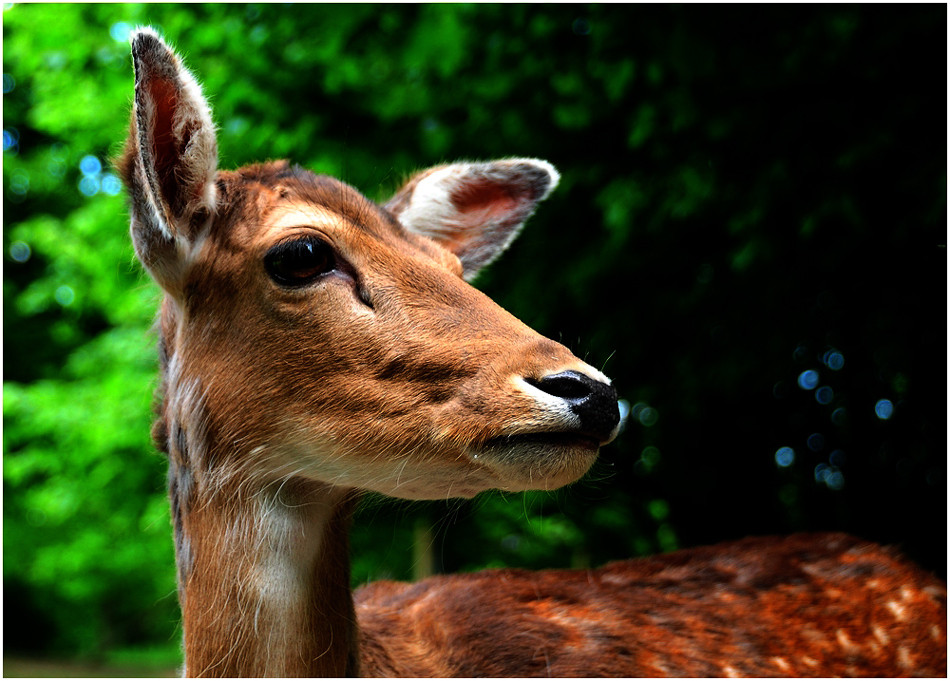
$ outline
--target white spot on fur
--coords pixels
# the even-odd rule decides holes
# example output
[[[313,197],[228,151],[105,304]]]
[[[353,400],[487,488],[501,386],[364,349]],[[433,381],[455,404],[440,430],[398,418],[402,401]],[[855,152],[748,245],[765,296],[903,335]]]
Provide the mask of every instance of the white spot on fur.
[[[610,573],[607,573],[602,576],[600,581],[605,584],[614,585],[626,585],[630,582],[629,578],[614,574]]]
[[[885,604],[887,608],[891,611],[897,621],[902,622],[907,619],[907,615],[906,608],[902,605],[892,599]]]
[[[836,638],[843,651],[847,654],[854,654],[860,651],[860,647],[852,641],[850,639],[845,631],[840,628],[836,630]]]
[[[897,661],[900,666],[905,669],[909,669],[914,666],[912,656],[911,658],[910,652],[906,646],[899,646],[897,653]]]
[[[773,657],[772,660],[773,662],[783,673],[791,675],[792,669],[788,662],[782,657]]]

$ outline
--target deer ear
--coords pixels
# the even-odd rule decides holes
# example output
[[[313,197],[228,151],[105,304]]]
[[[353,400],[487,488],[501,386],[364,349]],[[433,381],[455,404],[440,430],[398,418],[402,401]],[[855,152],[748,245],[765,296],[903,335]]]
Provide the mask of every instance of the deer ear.
[[[140,260],[166,289],[174,290],[175,281],[203,225],[215,210],[215,175],[217,167],[217,140],[209,108],[195,79],[182,64],[180,59],[152,29],[144,28],[133,33],[131,43],[135,74],[135,91],[130,133],[122,156],[117,164],[130,194],[133,242]]]
[[[431,238],[458,256],[463,266],[463,275],[467,281],[473,279],[479,270],[497,258],[512,242],[539,202],[546,197],[559,181],[559,174],[551,164],[537,159],[511,159],[484,163],[459,163],[433,168],[416,175],[385,205],[408,230]]]

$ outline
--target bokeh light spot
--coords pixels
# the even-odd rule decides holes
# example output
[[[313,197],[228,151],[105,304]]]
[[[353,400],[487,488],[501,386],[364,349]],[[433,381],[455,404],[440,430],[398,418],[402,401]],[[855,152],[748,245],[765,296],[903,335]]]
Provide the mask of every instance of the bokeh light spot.
[[[131,24],[121,21],[113,24],[110,28],[110,35],[116,42],[124,43],[128,41],[132,28]]]
[[[22,241],[14,241],[10,246],[10,251],[9,249],[10,257],[16,262],[23,263],[29,260],[31,256],[31,249],[29,245]]]
[[[641,453],[641,458],[651,467],[655,465],[659,460],[660,456],[660,452],[658,448],[654,446],[646,446]]]
[[[15,154],[18,149],[19,135],[18,131],[15,128],[3,129],[3,152],[11,152]]]
[[[86,155],[80,160],[79,167],[83,174],[89,176],[94,176],[101,172],[102,168],[102,164],[96,156],[92,155]]]
[[[836,491],[842,489],[844,486],[844,475],[839,471],[834,469],[830,469],[825,476],[824,482],[828,488]]]
[[[28,193],[30,185],[30,178],[27,172],[22,169],[17,169],[12,174],[10,180],[10,191],[17,196],[24,196]]]
[[[843,473],[835,466],[824,463],[818,463],[814,470],[814,476],[816,483],[822,484],[826,485],[829,489],[836,491],[843,488],[845,482]]]
[[[834,396],[834,392],[832,388],[828,386],[822,386],[816,390],[815,395],[816,400],[821,404],[829,404],[832,400]]]
[[[654,446],[647,446],[642,450],[640,458],[634,463],[634,469],[641,474],[646,474],[650,473],[660,460],[660,452],[658,448]]]
[[[51,158],[47,165],[47,171],[50,176],[57,179],[65,176],[66,170],[66,164],[62,161],[55,158]]]
[[[670,509],[669,510],[669,505],[664,499],[656,499],[648,502],[647,507],[648,511],[652,517],[658,521],[662,521],[668,518]]]
[[[880,399],[875,405],[874,410],[877,417],[882,420],[887,420],[892,417],[894,410],[893,403],[887,399]]]
[[[778,449],[775,454],[775,460],[777,465],[784,468],[791,466],[794,462],[795,458],[795,453],[793,448],[785,446]]]
[[[812,390],[819,384],[819,375],[817,371],[813,370],[806,370],[799,375],[797,381],[800,388],[807,390]]]
[[[844,365],[844,357],[842,353],[836,350],[830,350],[823,354],[822,361],[827,367],[835,371],[840,370]]]
[[[101,186],[100,179],[94,175],[84,175],[79,182],[79,190],[83,195],[91,197],[97,194],[100,190]]]
[[[66,285],[62,285],[57,288],[54,295],[55,299],[60,305],[69,306],[75,299],[75,294],[72,288]]]
[[[101,191],[111,196],[118,195],[122,189],[121,181],[113,174],[110,173],[103,176],[101,182]]]
[[[816,452],[820,451],[824,448],[825,442],[824,436],[820,433],[813,433],[807,438],[806,443],[809,449]]]
[[[638,418],[641,424],[646,427],[651,427],[656,423],[659,417],[658,411],[651,407],[645,407],[639,411]]]

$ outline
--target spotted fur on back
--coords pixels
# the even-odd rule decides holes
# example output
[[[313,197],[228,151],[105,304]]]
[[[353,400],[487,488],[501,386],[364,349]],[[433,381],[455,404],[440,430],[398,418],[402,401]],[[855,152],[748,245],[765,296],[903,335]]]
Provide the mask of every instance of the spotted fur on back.
[[[943,584],[893,551],[839,533],[750,539],[610,564],[599,569],[535,571],[505,569],[431,578],[416,584],[373,583],[355,592],[356,611],[360,621],[364,674],[375,676],[442,677],[505,676],[527,677],[934,676],[946,676],[946,591]]]

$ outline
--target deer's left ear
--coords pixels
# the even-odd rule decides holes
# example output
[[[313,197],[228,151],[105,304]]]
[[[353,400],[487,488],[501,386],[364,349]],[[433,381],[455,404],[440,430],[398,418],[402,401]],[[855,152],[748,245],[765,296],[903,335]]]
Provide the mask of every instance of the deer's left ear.
[[[479,270],[494,260],[510,245],[534,210],[538,202],[546,198],[559,181],[559,174],[551,164],[537,159],[510,159],[483,163],[458,163],[432,168],[413,177],[385,206],[410,231],[429,237],[457,255],[462,262],[464,279],[472,280]]]

